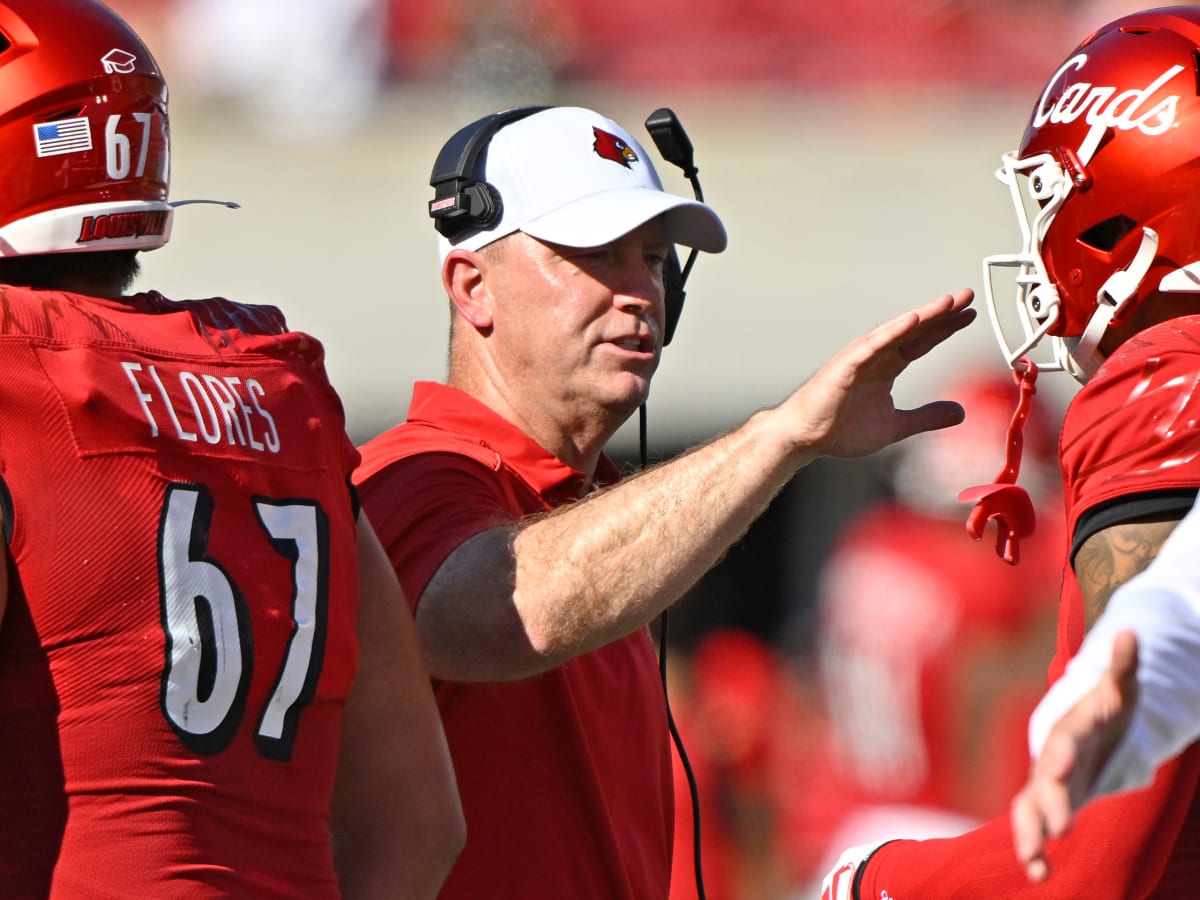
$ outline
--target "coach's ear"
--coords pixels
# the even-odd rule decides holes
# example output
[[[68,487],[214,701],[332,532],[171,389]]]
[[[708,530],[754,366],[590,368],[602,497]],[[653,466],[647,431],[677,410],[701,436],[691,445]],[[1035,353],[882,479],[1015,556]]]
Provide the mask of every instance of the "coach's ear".
[[[493,297],[488,275],[489,264],[485,257],[474,251],[457,249],[449,252],[444,261],[442,271],[443,284],[447,294],[459,315],[478,330],[485,331],[491,328],[494,320]]]

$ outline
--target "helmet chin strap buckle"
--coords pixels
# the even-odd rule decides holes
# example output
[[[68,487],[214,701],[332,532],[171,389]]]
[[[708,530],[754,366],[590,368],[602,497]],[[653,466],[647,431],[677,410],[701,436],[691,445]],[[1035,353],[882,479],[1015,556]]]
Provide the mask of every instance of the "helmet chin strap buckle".
[[[1137,252],[1127,268],[1114,272],[1106,281],[1097,294],[1097,306],[1077,344],[1071,351],[1071,356],[1088,379],[1099,369],[1104,359],[1098,352],[1099,344],[1112,321],[1136,294],[1138,288],[1148,272],[1157,254],[1159,239],[1157,232],[1150,228],[1142,227],[1143,236]]]
[[[1008,428],[1005,465],[993,484],[976,486],[963,490],[958,496],[959,501],[975,504],[966,523],[967,531],[976,542],[981,540],[990,521],[997,523],[996,553],[1010,565],[1019,563],[1019,541],[1035,532],[1036,519],[1033,504],[1027,492],[1016,484],[1023,450],[1023,428],[1029,415],[1036,390],[1037,366],[1027,357],[1022,357],[1014,362],[1014,377],[1020,389],[1018,405]]]

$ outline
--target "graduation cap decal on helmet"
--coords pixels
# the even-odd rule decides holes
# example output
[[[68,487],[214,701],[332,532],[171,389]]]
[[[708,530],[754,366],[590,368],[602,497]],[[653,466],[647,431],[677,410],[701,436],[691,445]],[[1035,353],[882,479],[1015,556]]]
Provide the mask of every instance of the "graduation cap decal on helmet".
[[[133,74],[137,57],[126,51],[114,48],[101,59],[105,72],[109,74]]]

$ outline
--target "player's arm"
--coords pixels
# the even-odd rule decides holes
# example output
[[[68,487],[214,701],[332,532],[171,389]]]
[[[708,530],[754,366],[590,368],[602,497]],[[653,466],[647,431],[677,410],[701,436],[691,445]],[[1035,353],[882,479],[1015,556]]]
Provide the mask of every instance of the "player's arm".
[[[836,900],[873,900],[882,896],[909,897],[1001,898],[1015,900],[1051,897],[1145,897],[1156,886],[1182,827],[1200,779],[1200,753],[1191,751],[1161,767],[1153,785],[1143,791],[1121,793],[1095,801],[1080,812],[1069,834],[1051,843],[1050,856],[1055,868],[1049,885],[1032,883],[1013,852],[1010,816],[1003,814],[958,837],[922,840],[895,840],[878,847],[859,871],[831,871],[826,884],[845,888],[847,892],[829,894]]]
[[[1012,822],[1017,855],[1034,879],[1046,878],[1045,838],[1063,834],[1082,803],[1103,793],[1139,787],[1149,782],[1155,768],[1200,736],[1200,527],[1200,507],[1194,505],[1162,546],[1148,569],[1121,587],[1090,631],[1079,652],[1039,704],[1030,721],[1030,743],[1035,759],[1028,784],[1012,802]]]
[[[1160,768],[1154,784],[1143,791],[1120,793],[1097,800],[1081,810],[1068,834],[1052,842],[1049,856],[1054,867],[1049,884],[1032,883],[1013,852],[1012,822],[1006,813],[963,835],[933,840],[895,840],[877,849],[858,881],[854,900],[875,900],[885,891],[895,898],[920,898],[930,896],[979,896],[980,886],[986,886],[986,895],[1015,900],[1053,896],[1110,896],[1117,899],[1148,895],[1159,881],[1200,783],[1200,753],[1191,750]]]
[[[1181,516],[1170,516],[1162,518],[1125,522],[1099,530],[1084,541],[1075,556],[1073,567],[1084,601],[1087,629],[1091,628],[1104,611],[1115,591],[1122,585],[1146,569],[1157,555],[1168,537],[1179,523]]]
[[[446,559],[422,592],[415,616],[432,674],[447,680],[506,680],[533,675],[636,631],[683,595],[745,532],[797,470],[820,456],[853,457],[866,455],[913,434],[960,423],[963,411],[957,403],[934,402],[912,410],[896,410],[891,394],[893,383],[906,367],[972,321],[971,292],[961,290],[892,320],[847,345],[781,405],[754,415],[743,426],[703,446],[581,501],[516,526],[489,529],[462,543]]]
[[[1133,631],[1121,631],[1112,646],[1111,663],[1088,692],[1053,725],[1032,767],[1029,780],[1013,800],[1011,810],[1014,844],[1018,858],[1032,882],[1044,881],[1050,872],[1045,850],[1047,837],[1058,837],[1066,833],[1076,809],[1082,805],[1132,720],[1137,693],[1137,642]]]
[[[358,626],[359,668],[346,706],[332,818],[336,862],[344,898],[435,898],[465,840],[465,826],[450,756],[408,606],[383,549],[365,516],[359,518],[358,544],[361,590]]]

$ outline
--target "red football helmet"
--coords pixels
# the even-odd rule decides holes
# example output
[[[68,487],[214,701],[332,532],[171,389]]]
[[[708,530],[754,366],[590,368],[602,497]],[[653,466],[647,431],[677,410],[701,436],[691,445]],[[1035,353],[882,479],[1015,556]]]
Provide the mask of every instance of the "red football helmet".
[[[1005,154],[997,177],[1010,188],[1024,241],[1020,253],[988,256],[984,261],[984,287],[993,327],[1010,366],[1049,334],[1054,360],[1035,363],[1043,370],[1066,370],[1084,382],[1102,362],[1095,350],[1109,324],[1124,317],[1153,292],[1200,292],[1200,17],[1200,7],[1180,6],[1132,13],[1107,24],[1082,42],[1053,74],[1038,100],[1018,151]],[[1017,313],[1025,338],[1012,347],[1002,323],[993,280],[998,267],[1016,269]]]
[[[148,49],[129,26],[104,5],[93,0],[0,0],[0,256],[122,249],[151,250],[168,242],[173,208],[168,204],[169,160],[168,90],[161,72]]]

